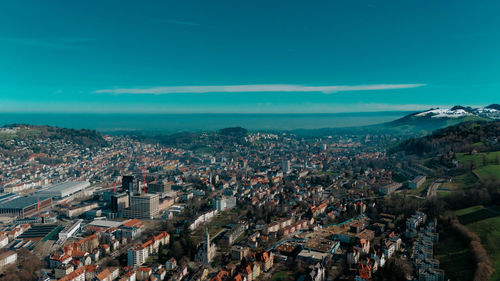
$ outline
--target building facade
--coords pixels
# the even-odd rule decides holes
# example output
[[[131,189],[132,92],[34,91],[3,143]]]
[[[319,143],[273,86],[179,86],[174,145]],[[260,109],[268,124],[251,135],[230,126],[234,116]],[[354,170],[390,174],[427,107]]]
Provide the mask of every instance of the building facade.
[[[130,196],[129,208],[123,210],[124,217],[146,219],[151,219],[158,215],[159,211],[159,194],[137,194]]]

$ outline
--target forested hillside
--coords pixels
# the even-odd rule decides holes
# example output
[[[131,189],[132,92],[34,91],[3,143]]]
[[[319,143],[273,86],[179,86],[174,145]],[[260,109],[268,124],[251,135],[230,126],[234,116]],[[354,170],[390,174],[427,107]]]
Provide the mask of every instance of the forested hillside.
[[[401,152],[407,154],[416,154],[422,156],[434,156],[438,154],[444,154],[452,151],[456,153],[463,152],[470,152],[474,150],[479,151],[495,151],[500,150],[500,145],[499,141],[500,133],[500,121],[486,122],[466,122],[438,130],[430,135],[423,137],[410,139],[402,143],[393,149],[392,152]]]
[[[16,140],[18,141],[26,139],[44,139],[59,140],[69,142],[86,147],[101,146],[107,145],[106,141],[101,134],[94,130],[82,129],[79,130],[75,129],[71,129],[48,126],[42,126],[19,124],[4,125],[0,132],[0,141]]]

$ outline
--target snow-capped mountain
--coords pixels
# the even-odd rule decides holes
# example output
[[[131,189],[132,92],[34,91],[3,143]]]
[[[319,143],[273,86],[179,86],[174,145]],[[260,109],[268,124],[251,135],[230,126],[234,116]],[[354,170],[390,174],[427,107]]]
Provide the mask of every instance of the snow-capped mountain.
[[[420,112],[415,112],[398,119],[389,122],[367,126],[343,128],[328,128],[313,130],[294,130],[293,132],[299,135],[316,136],[320,135],[325,136],[340,133],[344,134],[359,133],[365,134],[370,133],[376,134],[383,133],[388,133],[408,137],[425,135],[442,128],[459,124],[463,122],[479,123],[496,121],[500,122],[500,104],[493,104],[488,106],[476,108],[460,106],[455,106],[448,109],[443,109],[435,108]]]
[[[484,107],[475,108],[459,106],[455,106],[449,109],[432,109],[418,113],[417,113],[412,116],[416,117],[420,117],[443,118],[462,118],[470,116],[474,117],[490,119],[500,119],[500,105],[496,104],[494,104]]]
[[[411,114],[396,120],[384,124],[386,128],[407,133],[422,132],[427,133],[442,128],[468,121],[487,121],[500,120],[500,105],[496,104],[493,104],[488,106],[476,108],[460,106],[455,106],[448,109],[435,108],[428,110]]]

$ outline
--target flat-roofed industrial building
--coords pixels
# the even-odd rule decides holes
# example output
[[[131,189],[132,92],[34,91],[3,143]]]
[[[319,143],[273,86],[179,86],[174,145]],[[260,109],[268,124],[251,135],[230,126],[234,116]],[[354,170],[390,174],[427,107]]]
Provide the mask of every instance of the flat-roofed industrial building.
[[[0,203],[0,214],[4,214],[23,218],[32,216],[38,213],[38,210],[44,210],[52,205],[52,199],[49,197],[26,196],[28,197],[21,197],[17,198],[4,202]],[[40,207],[37,205],[40,204]]]
[[[411,189],[415,189],[420,187],[421,185],[425,183],[426,179],[426,176],[420,175],[416,177],[413,180],[408,183],[408,187]]]
[[[45,190],[41,191],[38,193],[40,196],[51,197],[55,199],[59,199],[67,197],[72,195],[90,186],[90,183],[87,181],[70,181],[51,186]]]

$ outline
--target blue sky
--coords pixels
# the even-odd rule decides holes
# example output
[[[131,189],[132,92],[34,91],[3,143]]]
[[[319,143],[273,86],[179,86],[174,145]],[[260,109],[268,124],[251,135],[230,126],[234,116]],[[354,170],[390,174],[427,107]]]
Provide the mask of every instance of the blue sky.
[[[263,1],[171,0],[165,1],[6,1],[0,11],[0,112],[113,112],[216,113],[237,112],[294,113],[410,110],[458,104],[476,106],[499,102],[500,82],[500,1],[477,1],[393,0]]]

